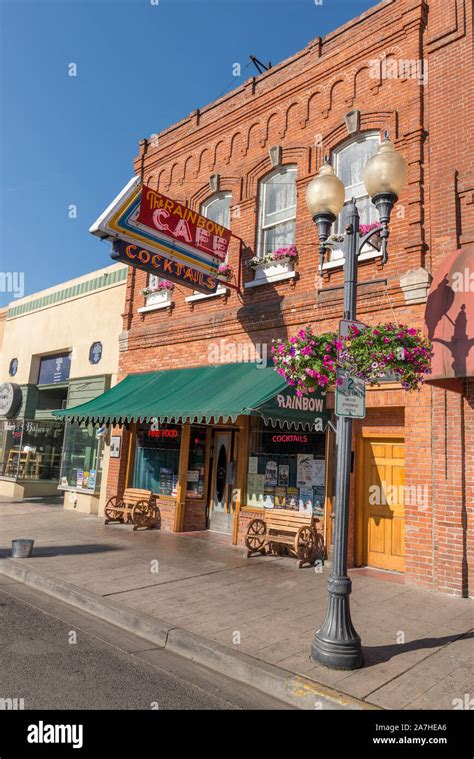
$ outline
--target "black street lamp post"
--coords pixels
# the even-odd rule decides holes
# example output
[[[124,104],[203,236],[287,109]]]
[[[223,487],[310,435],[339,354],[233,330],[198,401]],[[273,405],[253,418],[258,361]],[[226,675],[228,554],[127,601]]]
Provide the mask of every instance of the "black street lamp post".
[[[350,670],[360,668],[364,663],[361,640],[354,627],[351,619],[349,598],[353,586],[347,572],[350,479],[352,439],[352,421],[350,417],[341,416],[338,420],[336,437],[337,469],[333,562],[331,574],[328,579],[328,605],[325,618],[313,641],[311,655],[314,660],[334,669]],[[356,317],[357,289],[357,258],[365,244],[376,234],[380,234],[382,259],[385,263],[391,211],[400,191],[406,183],[408,170],[405,159],[395,151],[392,144],[386,138],[379,147],[379,152],[368,161],[365,169],[364,180],[367,190],[378,210],[381,224],[381,230],[373,230],[361,238],[359,234],[359,212],[354,198],[348,203],[346,234],[344,244],[344,294],[343,319],[353,321]],[[345,191],[342,182],[335,176],[332,166],[326,162],[315,179],[308,185],[306,198],[308,207],[319,231],[321,268],[324,259],[325,245],[332,226],[344,205]]]

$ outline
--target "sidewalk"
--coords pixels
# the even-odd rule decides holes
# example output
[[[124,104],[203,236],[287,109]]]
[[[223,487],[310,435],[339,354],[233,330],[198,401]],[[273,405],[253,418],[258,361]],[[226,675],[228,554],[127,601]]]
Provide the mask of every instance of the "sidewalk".
[[[211,667],[203,652],[207,648],[216,668],[238,678],[233,667],[235,662],[248,673],[254,665],[256,686],[268,691],[262,680],[276,678],[282,672],[290,677],[294,694],[299,690],[305,695],[303,708],[314,708],[319,693],[325,706],[325,692],[338,708],[378,707],[388,709],[453,709],[453,699],[462,699],[471,692],[474,678],[474,602],[415,589],[403,584],[403,577],[367,570],[353,570],[352,618],[363,643],[367,666],[355,672],[331,671],[310,661],[309,654],[314,631],[321,625],[326,607],[328,566],[319,574],[311,568],[298,570],[293,559],[273,557],[243,558],[243,549],[230,546],[228,537],[209,533],[168,534],[157,530],[132,532],[129,526],[102,524],[104,519],[31,503],[0,503],[0,571],[66,599],[62,586],[69,582],[70,603],[77,605],[83,591],[82,608],[98,608],[102,603],[111,606],[110,620],[123,618],[120,626],[138,629],[151,629],[150,638]],[[11,560],[11,539],[20,537],[35,538],[34,556],[27,560]],[[0,575],[0,585],[7,582],[5,575]]]

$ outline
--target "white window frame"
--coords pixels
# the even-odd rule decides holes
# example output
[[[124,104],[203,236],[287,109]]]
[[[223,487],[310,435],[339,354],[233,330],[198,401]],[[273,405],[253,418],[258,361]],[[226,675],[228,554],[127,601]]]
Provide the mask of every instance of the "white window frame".
[[[208,210],[210,206],[218,200],[229,199],[229,223],[223,225],[230,229],[231,227],[231,217],[232,193],[228,191],[217,191],[210,196],[200,205],[200,214],[208,219]],[[228,290],[223,284],[220,284],[214,293],[206,294],[195,290],[191,296],[186,297],[186,302],[192,302],[221,296],[227,294]],[[222,262],[227,264],[228,255],[226,255],[226,259]]]
[[[258,196],[258,221],[257,244],[257,255],[259,259],[263,259],[265,246],[265,233],[275,227],[290,221],[294,221],[296,228],[297,187],[296,189],[297,167],[295,164],[287,164],[279,167],[264,177],[259,181]],[[291,173],[294,175],[295,193],[295,203],[294,207],[288,207],[293,209],[293,213],[285,217],[280,219],[275,223],[264,223],[265,215],[266,193],[269,182],[276,176],[280,174]],[[279,210],[273,213],[280,213]]]
[[[145,306],[138,309],[138,313],[170,307],[172,301],[172,290],[162,290],[162,291],[145,296]],[[167,279],[155,274],[148,273],[147,287],[152,287],[160,281]]]
[[[380,145],[380,133],[376,131],[359,134],[353,138],[346,141],[333,151],[333,165],[336,176],[339,176],[339,165],[342,153],[356,143],[363,143],[369,140],[372,140]],[[323,268],[333,268],[334,265],[342,265],[344,261],[344,253],[342,248],[335,248],[330,251],[330,261],[323,265]],[[345,187],[345,198],[344,207],[348,204],[353,196],[357,202],[369,197],[365,189],[363,194],[354,195],[353,189],[353,185]],[[368,245],[362,251],[360,260],[363,260],[376,257],[381,255]],[[339,216],[333,227],[333,233],[340,234],[344,232],[341,228],[341,216]]]

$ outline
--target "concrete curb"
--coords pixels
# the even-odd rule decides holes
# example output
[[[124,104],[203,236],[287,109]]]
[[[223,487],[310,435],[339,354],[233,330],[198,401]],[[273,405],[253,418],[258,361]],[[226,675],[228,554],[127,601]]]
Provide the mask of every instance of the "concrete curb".
[[[255,688],[294,707],[305,710],[325,709],[336,710],[346,709],[357,710],[373,710],[377,707],[320,684],[312,680],[227,647],[147,614],[135,611],[125,606],[42,572],[27,568],[22,560],[3,558],[0,562],[0,572],[15,580],[52,596],[63,602],[88,613],[183,657],[205,666],[212,670]]]

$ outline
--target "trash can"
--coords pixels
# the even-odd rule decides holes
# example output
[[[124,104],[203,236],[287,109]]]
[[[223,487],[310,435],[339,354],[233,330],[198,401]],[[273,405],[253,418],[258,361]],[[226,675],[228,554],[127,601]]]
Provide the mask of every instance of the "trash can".
[[[12,541],[12,558],[27,558],[31,556],[34,543],[34,540],[30,539],[16,539]]]

